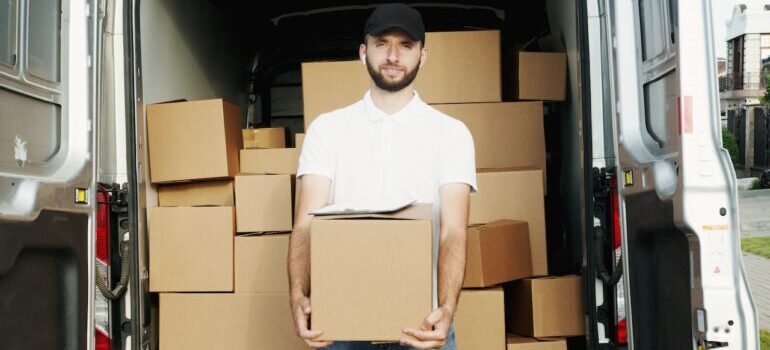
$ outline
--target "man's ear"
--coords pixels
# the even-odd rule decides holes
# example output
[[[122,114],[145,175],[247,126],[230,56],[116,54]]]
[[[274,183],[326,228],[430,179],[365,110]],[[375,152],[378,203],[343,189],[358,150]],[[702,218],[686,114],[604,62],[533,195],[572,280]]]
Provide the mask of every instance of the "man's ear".
[[[364,66],[366,65],[366,46],[365,44],[361,44],[359,48],[359,56],[361,61]]]
[[[423,66],[426,62],[428,58],[427,53],[427,49],[423,47],[421,50],[420,63],[420,68],[424,67]]]

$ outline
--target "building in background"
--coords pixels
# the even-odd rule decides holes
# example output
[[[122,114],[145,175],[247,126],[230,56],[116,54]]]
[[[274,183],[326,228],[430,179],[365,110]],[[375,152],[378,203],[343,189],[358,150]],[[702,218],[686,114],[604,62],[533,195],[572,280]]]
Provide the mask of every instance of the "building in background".
[[[723,111],[747,106],[758,105],[760,102],[759,98],[763,95],[766,84],[762,70],[764,61],[765,67],[770,57],[770,5],[750,6],[742,4],[735,6],[731,19],[726,22],[726,43],[727,47],[726,70],[725,76],[720,79],[720,98]]]

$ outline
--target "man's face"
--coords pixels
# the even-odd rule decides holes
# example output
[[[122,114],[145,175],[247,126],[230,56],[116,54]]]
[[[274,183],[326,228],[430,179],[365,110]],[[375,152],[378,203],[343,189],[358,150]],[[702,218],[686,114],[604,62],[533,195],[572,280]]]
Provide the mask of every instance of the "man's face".
[[[377,36],[367,36],[365,45],[361,47],[361,55],[365,54],[365,60],[368,71],[376,86],[383,90],[391,92],[399,91],[411,84],[417,76],[421,63],[424,59],[425,51],[420,42],[414,40],[402,31],[392,30]]]

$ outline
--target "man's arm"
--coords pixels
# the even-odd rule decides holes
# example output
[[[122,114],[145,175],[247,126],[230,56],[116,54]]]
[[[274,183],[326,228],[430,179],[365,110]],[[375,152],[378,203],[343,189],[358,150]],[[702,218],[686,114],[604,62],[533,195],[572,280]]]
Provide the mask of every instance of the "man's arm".
[[[439,307],[444,308],[453,317],[457,306],[460,292],[464,278],[466,259],[466,246],[470,196],[470,188],[467,184],[457,183],[445,184],[440,189],[441,198],[440,217],[440,234],[438,268],[438,299]]]
[[[438,267],[438,287],[437,285],[439,307],[430,314],[423,322],[419,330],[410,328],[404,329],[404,333],[417,339],[401,338],[401,344],[419,349],[439,348],[444,346],[448,335],[450,326],[456,310],[465,272],[467,228],[470,198],[470,186],[464,183],[450,183],[440,186],[440,229]]]
[[[293,313],[296,333],[305,340],[307,344],[313,347],[321,347],[329,345],[329,342],[320,342],[312,340],[321,335],[321,330],[309,330],[308,321],[311,310],[309,299],[310,289],[310,224],[312,217],[309,213],[327,205],[332,181],[324,176],[308,174],[303,176],[297,185],[299,195],[293,228],[290,238],[288,257],[288,266],[291,307]]]

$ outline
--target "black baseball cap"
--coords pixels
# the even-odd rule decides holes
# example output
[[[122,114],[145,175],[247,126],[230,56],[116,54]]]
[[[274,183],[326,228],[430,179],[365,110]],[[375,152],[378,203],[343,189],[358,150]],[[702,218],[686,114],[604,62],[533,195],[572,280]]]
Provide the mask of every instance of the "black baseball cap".
[[[364,38],[368,35],[378,35],[391,28],[397,28],[402,30],[415,40],[420,40],[424,45],[425,39],[425,30],[421,15],[419,11],[402,3],[389,3],[378,6],[369,17],[366,22],[364,32]]]

